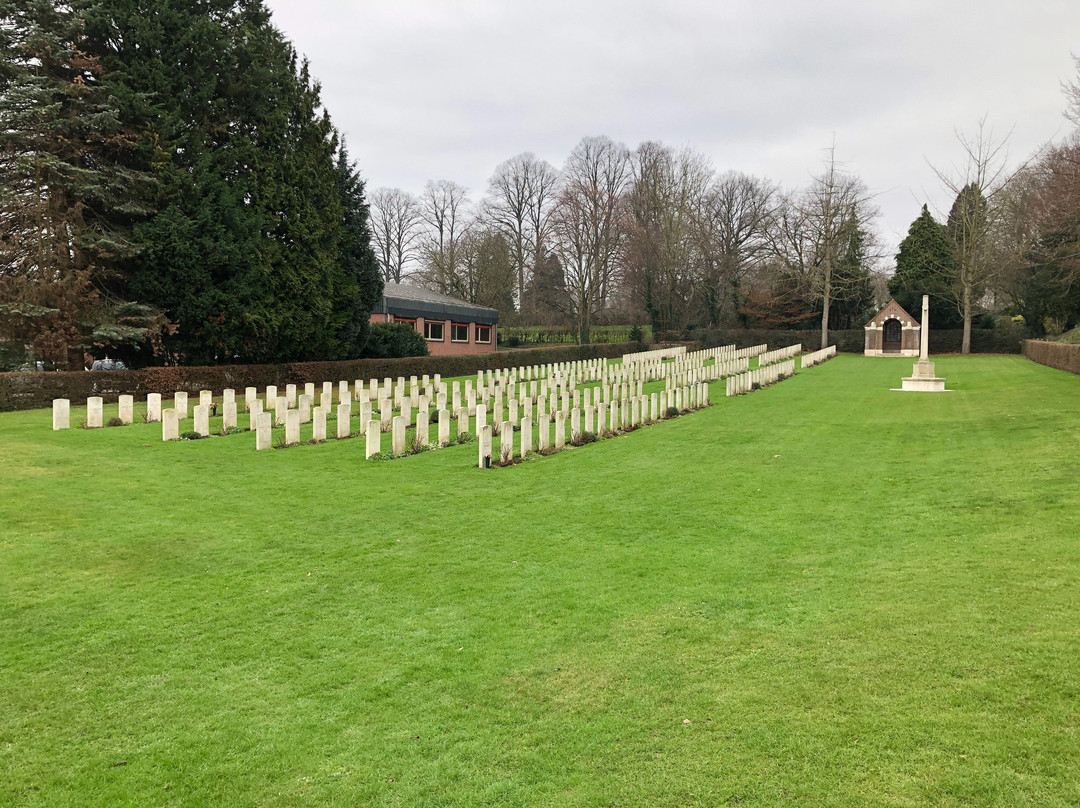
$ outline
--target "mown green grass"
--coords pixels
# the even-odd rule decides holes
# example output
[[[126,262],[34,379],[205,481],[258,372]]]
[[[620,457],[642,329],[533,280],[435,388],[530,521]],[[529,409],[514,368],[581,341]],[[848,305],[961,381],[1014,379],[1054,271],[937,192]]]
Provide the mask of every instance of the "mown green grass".
[[[479,471],[474,444],[381,463],[364,461],[362,439],[257,453],[251,436],[162,444],[159,425],[52,433],[48,411],[0,414],[0,805],[129,805],[633,805],[1075,805],[1080,803],[1080,378],[1011,357],[941,357],[937,368],[956,392],[940,395],[893,393],[911,361],[842,356],[765,390],[717,403],[705,411],[512,468]]]

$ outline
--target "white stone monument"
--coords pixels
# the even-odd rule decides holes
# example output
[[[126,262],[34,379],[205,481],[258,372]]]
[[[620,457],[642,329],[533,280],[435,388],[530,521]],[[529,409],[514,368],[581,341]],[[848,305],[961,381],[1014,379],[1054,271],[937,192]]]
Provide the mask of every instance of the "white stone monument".
[[[150,393],[147,395],[146,416],[147,422],[157,422],[161,420],[161,393]]]
[[[86,424],[88,428],[99,428],[103,426],[103,398],[96,396],[94,397],[89,397],[87,401],[87,419]]]
[[[177,440],[179,437],[179,424],[178,413],[175,408],[166,408],[162,413],[162,441],[168,441]]]
[[[929,296],[924,294],[922,304],[922,315],[920,339],[920,360],[914,364],[912,376],[903,378],[901,391],[932,392],[945,392],[945,379],[935,375],[935,364],[928,359],[929,328]]]
[[[313,416],[312,420],[313,426],[313,441],[326,441],[326,435],[327,408],[321,406],[313,407]]]
[[[53,431],[59,430],[68,429],[70,425],[70,399],[55,399],[53,402]]]

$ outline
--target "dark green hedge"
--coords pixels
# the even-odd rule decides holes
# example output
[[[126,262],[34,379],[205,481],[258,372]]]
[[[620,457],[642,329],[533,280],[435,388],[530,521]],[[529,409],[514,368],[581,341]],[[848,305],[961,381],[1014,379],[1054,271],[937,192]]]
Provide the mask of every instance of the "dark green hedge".
[[[804,350],[816,350],[820,345],[820,331],[810,330],[707,329],[682,332],[662,332],[664,341],[690,340],[705,348],[733,344],[740,348],[767,343],[772,349],[802,342]],[[988,329],[973,329],[971,351],[975,353],[1021,353],[1023,339],[1030,335],[1022,327],[999,327]],[[962,345],[962,330],[931,330],[929,351],[933,354],[959,353]],[[863,329],[829,331],[829,341],[841,352],[862,353],[865,346],[865,333]]]
[[[301,384],[345,380],[404,377],[441,374],[445,378],[475,374],[479,370],[555,363],[598,358],[613,358],[634,350],[632,343],[577,346],[573,345],[455,356],[437,356],[260,365],[189,367],[158,367],[126,371],[0,373],[0,411],[22,410],[51,406],[52,399],[65,398],[81,403],[91,396],[101,396],[107,401],[116,401],[119,395],[126,394],[143,397],[152,391],[168,396],[177,390],[195,394],[204,388],[217,392],[230,387],[241,393],[247,385],[262,389],[269,385]]]
[[[1080,345],[1038,340],[1024,340],[1023,355],[1027,358],[1040,364],[1074,373],[1080,375]]]

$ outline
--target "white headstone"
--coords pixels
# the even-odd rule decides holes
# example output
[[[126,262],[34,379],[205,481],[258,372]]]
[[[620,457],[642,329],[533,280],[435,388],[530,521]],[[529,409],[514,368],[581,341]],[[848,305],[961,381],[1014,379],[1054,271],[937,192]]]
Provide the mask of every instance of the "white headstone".
[[[151,393],[147,394],[146,417],[147,422],[159,422],[161,419],[161,395],[158,393]]]
[[[444,408],[438,410],[438,446],[446,446],[449,442],[451,416],[449,411]]]
[[[66,429],[70,427],[70,399],[54,399],[52,405],[53,416],[52,421],[54,431]]]
[[[188,393],[184,391],[179,391],[174,394],[174,408],[177,413],[178,420],[186,420],[188,417],[189,406],[188,405]]]
[[[275,399],[275,405],[274,424],[277,428],[285,425],[285,420],[288,409],[288,402],[285,396],[280,396]]]
[[[420,443],[425,445],[429,443],[430,432],[429,427],[429,415],[427,407],[418,410],[416,416],[416,426],[415,430],[416,440]]]
[[[351,413],[351,406],[349,402],[341,403],[337,406],[336,419],[336,438],[341,439],[348,438],[351,433],[350,425]]]
[[[87,428],[99,428],[103,426],[103,398],[98,396],[88,398],[87,403]]]
[[[566,417],[564,412],[561,410],[555,413],[555,431],[554,448],[559,451],[565,447],[566,439]]]
[[[162,440],[165,441],[177,440],[179,436],[179,431],[178,412],[173,408],[168,408],[162,411]]]
[[[312,398],[305,393],[298,398],[298,411],[301,424],[311,422]]]
[[[294,446],[300,444],[300,414],[298,410],[290,409],[287,413],[286,417],[285,432],[285,444],[288,446]]]
[[[479,468],[489,468],[491,463],[492,441],[492,428],[489,426],[484,426],[478,430],[478,464]]]
[[[258,398],[257,393],[257,388],[249,386],[245,388],[245,407],[246,411],[251,412],[252,408],[252,403]]]
[[[512,460],[514,455],[513,438],[514,433],[513,424],[509,421],[502,421],[500,428],[500,459],[501,463],[506,464]]]
[[[326,441],[326,432],[327,408],[319,406],[313,409],[313,415],[312,419],[313,429],[313,441]]]
[[[237,402],[234,400],[223,403],[223,421],[222,425],[223,431],[237,426]]]
[[[286,384],[286,390],[285,397],[290,408],[295,408],[297,404],[297,384]]]
[[[533,451],[533,439],[532,435],[533,431],[531,418],[527,416],[520,420],[520,456],[524,458],[527,453]]]
[[[369,421],[365,436],[366,440],[365,457],[369,458],[373,455],[381,452],[381,441],[382,431],[381,433],[379,422],[375,420]]]
[[[194,431],[204,437],[208,437],[210,433],[209,428],[209,405],[201,403],[194,408]]]
[[[207,407],[208,411],[213,400],[213,392],[209,390],[201,390],[199,394],[199,404]]]

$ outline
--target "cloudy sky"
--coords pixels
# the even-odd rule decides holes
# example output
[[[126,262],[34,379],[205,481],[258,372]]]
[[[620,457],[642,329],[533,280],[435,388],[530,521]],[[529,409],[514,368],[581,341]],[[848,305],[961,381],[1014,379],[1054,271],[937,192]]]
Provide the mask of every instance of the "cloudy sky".
[[[582,136],[605,134],[632,147],[646,139],[691,146],[709,157],[718,171],[741,170],[796,188],[821,168],[828,146],[835,140],[837,159],[859,174],[875,193],[883,215],[877,224],[886,244],[894,249],[925,200],[938,212],[952,204],[929,164],[947,169],[962,162],[955,130],[974,132],[983,116],[998,137],[1008,136],[1011,162],[1020,162],[1041,145],[1069,134],[1060,83],[1078,77],[1072,54],[1080,55],[1080,2],[1076,0],[712,0],[546,0],[382,0],[267,0],[276,24],[308,58],[323,87],[323,99],[370,185],[419,191],[428,179],[453,179],[469,188],[472,199],[480,199],[497,162],[529,150],[559,166]]]

